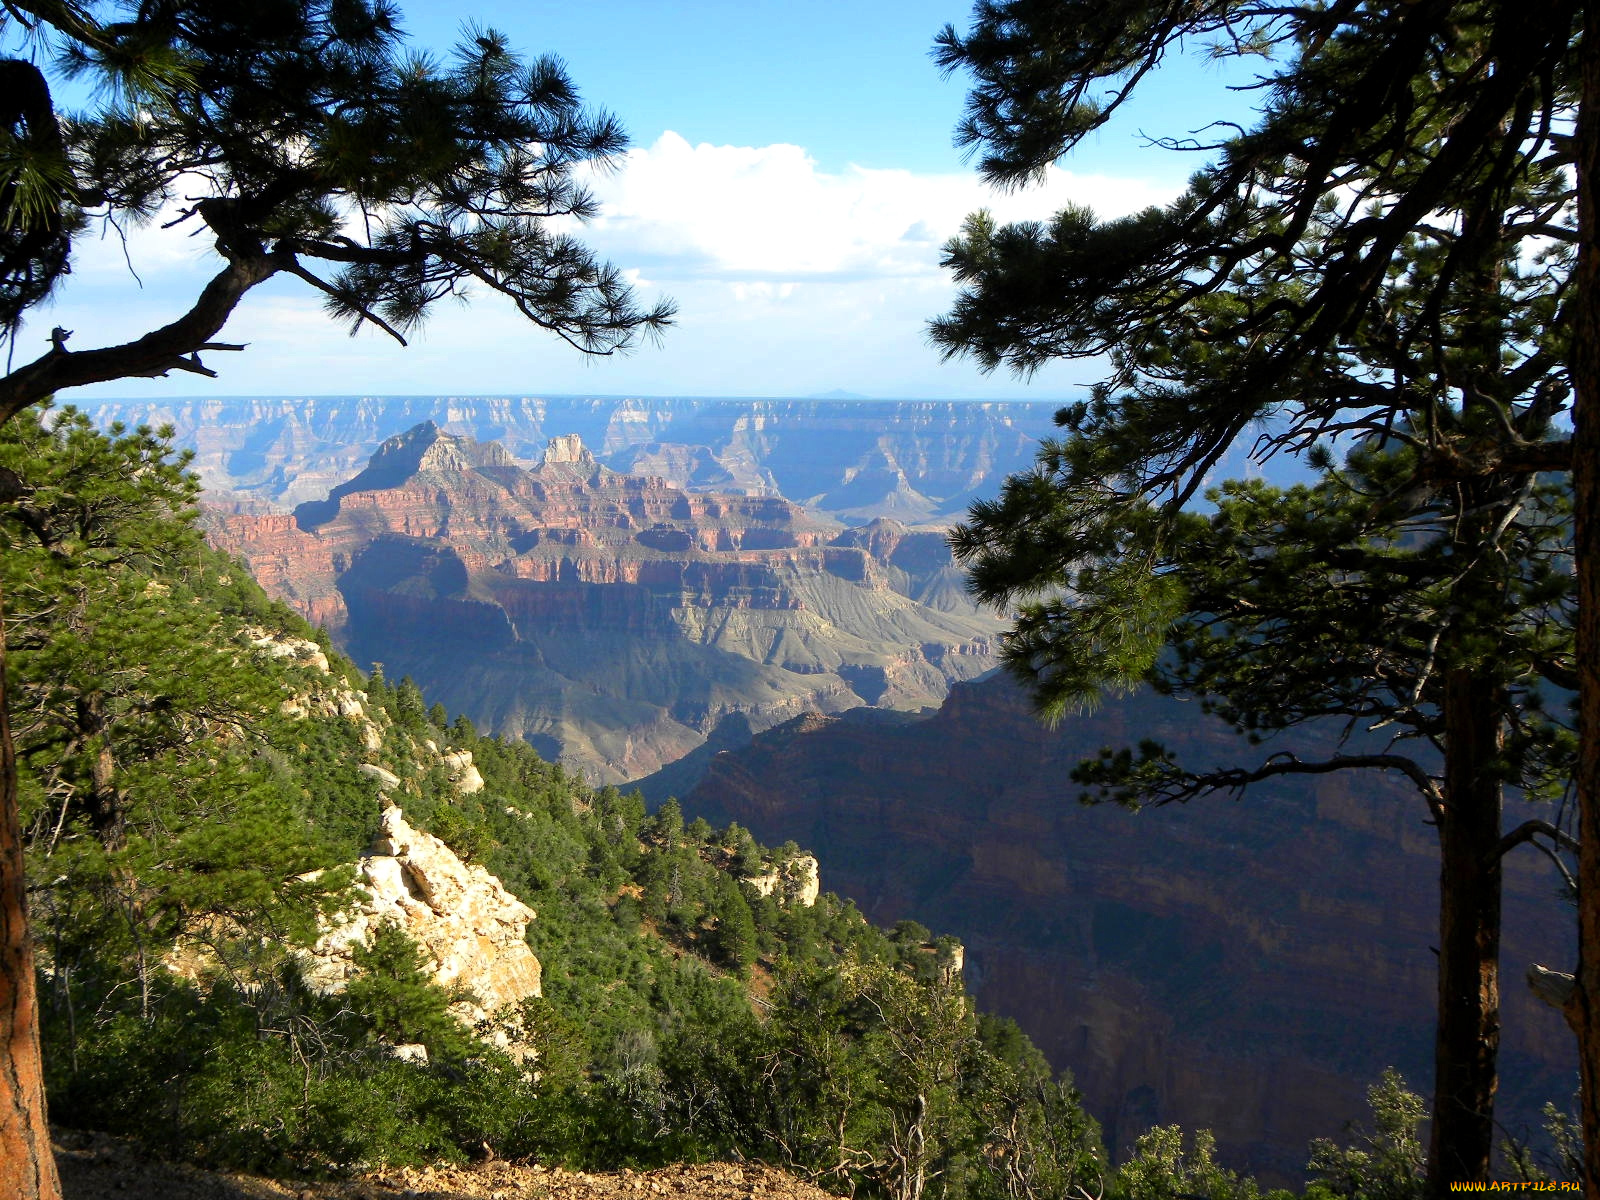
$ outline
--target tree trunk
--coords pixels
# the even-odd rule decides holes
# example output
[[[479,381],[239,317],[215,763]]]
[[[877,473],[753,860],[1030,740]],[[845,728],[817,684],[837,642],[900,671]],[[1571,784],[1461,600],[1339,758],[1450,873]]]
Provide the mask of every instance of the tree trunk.
[[[1499,951],[1501,924],[1501,867],[1498,845],[1501,834],[1502,784],[1495,764],[1501,748],[1500,685],[1466,668],[1455,668],[1446,677],[1443,706],[1446,732],[1445,809],[1440,825],[1440,916],[1435,1082],[1427,1183],[1430,1196],[1448,1196],[1451,1181],[1488,1180],[1494,1133],[1493,1119],[1499,1037]]]
[[[1579,963],[1567,1017],[1578,1039],[1585,1174],[1583,1189],[1586,1200],[1600,1200],[1600,411],[1600,225],[1600,37],[1600,1],[1585,3],[1581,47],[1581,94],[1577,133],[1579,242],[1573,322],[1574,448],[1572,469],[1575,515],[1574,555],[1579,597],[1576,624],[1576,648],[1579,683],[1579,752],[1575,779],[1579,829]]]
[[[17,765],[10,731],[5,681],[4,633],[0,623],[0,1196],[22,1200],[59,1200],[60,1190],[49,1137],[37,1019],[38,1013],[31,942],[27,922],[23,842],[17,803]]]
[[[92,829],[107,851],[121,850],[126,843],[126,825],[122,802],[116,787],[116,770],[104,695],[92,692],[76,701],[76,717],[80,735],[92,751],[90,788],[86,806]]]

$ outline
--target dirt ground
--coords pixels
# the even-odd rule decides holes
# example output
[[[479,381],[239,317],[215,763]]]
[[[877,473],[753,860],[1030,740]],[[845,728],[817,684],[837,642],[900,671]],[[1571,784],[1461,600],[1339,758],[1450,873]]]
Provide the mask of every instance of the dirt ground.
[[[836,1200],[824,1191],[769,1168],[744,1164],[679,1165],[646,1172],[584,1173],[536,1165],[490,1162],[467,1168],[445,1167],[380,1171],[341,1182],[294,1184],[243,1175],[210,1173],[191,1167],[150,1161],[126,1144],[102,1135],[62,1132],[57,1139],[57,1157],[65,1200],[692,1200]]]

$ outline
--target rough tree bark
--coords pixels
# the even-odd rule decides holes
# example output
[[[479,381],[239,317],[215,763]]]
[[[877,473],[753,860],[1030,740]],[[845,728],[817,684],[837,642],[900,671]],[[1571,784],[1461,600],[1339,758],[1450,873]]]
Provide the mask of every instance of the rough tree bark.
[[[17,804],[18,778],[5,689],[3,631],[0,627],[0,1196],[8,1200],[60,1200],[60,1190],[50,1142],[37,1019],[36,981],[27,918],[23,840]],[[283,264],[264,254],[232,257],[202,292],[195,305],[178,320],[128,344],[80,353],[69,353],[60,339],[50,353],[0,380],[0,424],[59,389],[97,380],[160,374],[175,369],[211,374],[198,361],[199,350],[239,348],[210,341],[247,291],[276,272]]]
[[[1499,978],[1502,786],[1493,764],[1500,747],[1502,702],[1497,684],[1467,669],[1455,669],[1445,682],[1444,710],[1447,732],[1445,811],[1440,822],[1440,928],[1435,1083],[1430,1138],[1428,1192],[1435,1197],[1447,1196],[1453,1181],[1488,1180],[1494,1137],[1493,1109],[1498,1079],[1496,1062],[1500,1035]]]
[[[17,770],[9,723],[5,668],[4,629],[0,622],[0,1195],[17,1200],[59,1200],[60,1189],[49,1137],[38,1026],[34,966],[27,914],[23,842],[17,803]]]

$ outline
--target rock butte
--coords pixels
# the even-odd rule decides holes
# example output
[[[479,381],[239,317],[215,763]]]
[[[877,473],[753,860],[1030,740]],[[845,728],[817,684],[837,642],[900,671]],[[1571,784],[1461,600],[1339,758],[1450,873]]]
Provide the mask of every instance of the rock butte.
[[[428,422],[383,443],[364,471],[289,516],[234,514],[213,521],[213,541],[243,558],[268,591],[324,625],[359,662],[382,661],[390,678],[410,673],[430,696],[491,732],[521,737],[601,783],[644,775],[696,748],[722,719],[737,713],[756,730],[809,710],[839,711],[864,704],[913,710],[939,703],[951,683],[989,670],[999,622],[969,603],[941,533],[882,520],[846,531],[779,497],[680,490],[659,477],[621,474],[603,467],[575,435],[553,438],[539,466],[524,470],[498,445],[452,435]]]

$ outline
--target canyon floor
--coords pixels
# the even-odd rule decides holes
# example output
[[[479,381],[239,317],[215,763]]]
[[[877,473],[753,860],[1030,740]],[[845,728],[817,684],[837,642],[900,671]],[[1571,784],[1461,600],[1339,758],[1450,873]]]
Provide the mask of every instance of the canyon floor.
[[[240,1174],[216,1173],[151,1160],[124,1143],[104,1135],[61,1133],[56,1146],[64,1200],[635,1200],[833,1200],[823,1190],[764,1166],[744,1164],[675,1165],[651,1171],[606,1173],[574,1172],[537,1165],[491,1162],[468,1167],[438,1167],[378,1171],[347,1180],[297,1184]]]

